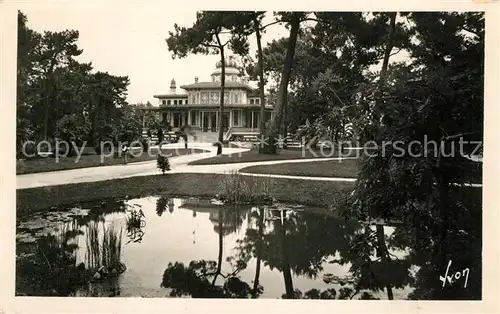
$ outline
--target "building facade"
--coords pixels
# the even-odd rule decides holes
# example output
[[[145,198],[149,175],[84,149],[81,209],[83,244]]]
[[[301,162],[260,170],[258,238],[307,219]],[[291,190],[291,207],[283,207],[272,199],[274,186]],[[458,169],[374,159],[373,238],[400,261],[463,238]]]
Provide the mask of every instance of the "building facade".
[[[174,131],[186,125],[200,132],[218,132],[219,124],[219,119],[223,119],[224,132],[232,133],[255,133],[259,131],[261,105],[258,90],[250,85],[247,77],[241,75],[236,62],[230,57],[226,62],[225,73],[224,114],[220,118],[221,77],[221,61],[217,62],[209,81],[200,81],[196,76],[192,84],[182,85],[178,92],[175,78],[171,80],[170,93],[154,95],[158,102],[156,107],[145,109],[155,112],[156,119],[162,126],[169,125]],[[265,118],[266,122],[272,118],[273,107],[265,104]]]

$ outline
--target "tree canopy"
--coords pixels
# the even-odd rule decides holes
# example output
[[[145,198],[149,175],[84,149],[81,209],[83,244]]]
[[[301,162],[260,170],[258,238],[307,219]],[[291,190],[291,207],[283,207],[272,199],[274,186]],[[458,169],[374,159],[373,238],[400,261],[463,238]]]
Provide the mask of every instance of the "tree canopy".
[[[20,11],[18,17],[18,47],[17,140],[19,149],[24,141],[60,138],[80,145],[87,140],[92,145],[98,145],[101,140],[116,140],[120,139],[130,141],[138,139],[142,132],[141,125],[142,117],[137,114],[131,115],[126,113],[139,107],[129,105],[126,100],[129,78],[125,76],[117,76],[104,72],[94,70],[91,63],[82,63],[76,60],[84,51],[78,47],[79,32],[75,30],[68,30],[57,32],[47,31],[39,33],[27,27],[27,17]]]

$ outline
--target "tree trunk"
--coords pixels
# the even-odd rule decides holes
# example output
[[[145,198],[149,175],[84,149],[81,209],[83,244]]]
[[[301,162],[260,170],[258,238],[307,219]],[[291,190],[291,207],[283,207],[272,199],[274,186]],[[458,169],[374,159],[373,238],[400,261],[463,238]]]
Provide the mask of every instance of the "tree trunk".
[[[380,89],[379,87],[378,91],[379,95],[381,94],[382,88],[384,84],[386,79],[390,54],[394,46],[394,37],[397,12],[390,12],[390,23],[387,44],[385,48],[382,66],[380,73],[379,82]],[[371,111],[373,118],[372,119],[377,131],[380,121],[380,117],[376,110],[368,109],[368,111]],[[367,134],[368,141],[374,135],[374,131],[369,129],[368,127],[365,127],[365,131]],[[377,101],[377,106],[379,105],[379,101]]]
[[[385,80],[388,67],[389,58],[394,45],[394,39],[395,27],[397,12],[391,12],[390,19],[390,25],[387,44],[385,48],[383,62],[380,74],[380,83],[382,84]]]
[[[49,97],[46,97],[46,100],[44,106],[44,123],[43,136],[46,141],[48,138],[48,132],[49,114]]]
[[[252,298],[257,298],[258,294],[258,290],[260,274],[261,265],[262,245],[262,241],[264,225],[264,210],[261,206],[259,209],[259,232],[258,230],[259,238],[258,243],[256,249],[257,260],[256,265],[256,271],[254,280],[254,284],[252,292]]]
[[[219,222],[218,220],[219,234],[219,250],[217,268],[216,273],[213,279],[212,283],[212,287],[214,287],[216,280],[218,276],[221,272],[221,268],[223,253],[223,222],[222,211],[220,210],[219,209],[218,214]]]
[[[295,295],[294,291],[293,284],[288,256],[286,238],[286,221],[283,221],[283,226],[280,221],[278,224],[280,227],[278,231],[280,235],[282,247],[282,270],[284,279],[286,295],[286,299],[294,299]]]
[[[263,60],[262,44],[261,42],[260,23],[256,18],[254,21],[257,42],[258,64],[259,86],[260,108],[260,132],[261,136],[264,136],[265,130],[265,93],[264,89],[265,83],[264,79]]]
[[[386,264],[390,262],[389,254],[388,253],[388,249],[385,242],[384,226],[382,225],[377,224],[376,228],[378,244],[378,254],[382,260],[382,263]],[[388,297],[388,300],[393,300],[393,295],[392,286],[388,283],[386,283],[386,289]]]
[[[283,123],[283,107],[286,106],[287,90],[293,63],[294,56],[297,39],[300,26],[300,14],[302,13],[295,12],[294,17],[290,24],[290,34],[288,42],[287,50],[280,83],[278,96],[276,105],[274,109],[275,115],[271,123],[270,131],[266,132],[268,137],[267,146],[261,147],[259,153],[276,154],[275,138],[278,134]]]
[[[220,100],[220,104],[219,119],[218,123],[219,129],[218,139],[217,154],[218,155],[222,154],[223,138],[224,132],[223,128],[223,124],[224,118],[223,120],[224,110],[224,104],[225,82],[225,65],[224,46],[220,44],[220,40],[218,35],[216,35],[219,43],[221,60],[221,77]]]
[[[53,75],[55,65],[57,58],[58,53],[56,53],[51,62],[50,68],[46,74],[46,97],[44,107],[44,139],[46,140],[48,139],[49,127],[49,112],[50,102],[54,96],[54,84],[52,75]]]
[[[282,131],[284,139],[283,145],[283,148],[285,149],[289,148],[287,146],[287,142],[288,126],[287,110],[288,106],[288,99],[285,99],[283,109],[283,133]]]

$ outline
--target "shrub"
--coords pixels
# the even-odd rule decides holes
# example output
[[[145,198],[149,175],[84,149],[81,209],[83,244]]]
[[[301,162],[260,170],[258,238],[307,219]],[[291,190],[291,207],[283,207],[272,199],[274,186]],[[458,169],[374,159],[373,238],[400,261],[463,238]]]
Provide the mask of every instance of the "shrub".
[[[37,147],[35,143],[30,142],[26,144],[26,145],[24,148],[24,152],[23,154],[23,149],[21,145],[20,144],[19,153],[19,157],[22,158],[28,158],[27,156],[37,155]],[[26,154],[26,155],[24,154],[25,152]]]
[[[169,161],[167,157],[161,154],[161,152],[160,152],[157,157],[157,168],[161,170],[163,175],[165,172],[170,170],[170,165]]]

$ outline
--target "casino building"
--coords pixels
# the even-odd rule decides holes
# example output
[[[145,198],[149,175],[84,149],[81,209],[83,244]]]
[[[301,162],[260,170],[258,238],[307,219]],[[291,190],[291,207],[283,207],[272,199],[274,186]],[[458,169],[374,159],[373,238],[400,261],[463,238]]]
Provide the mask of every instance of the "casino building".
[[[155,112],[155,120],[164,126],[169,124],[174,132],[182,126],[188,125],[198,133],[218,133],[219,119],[223,119],[225,140],[236,134],[258,134],[259,130],[260,106],[261,106],[257,88],[251,86],[248,77],[242,75],[235,60],[231,56],[226,62],[225,73],[224,112],[223,117],[219,115],[221,71],[221,60],[216,63],[214,72],[210,76],[210,81],[200,81],[196,76],[193,83],[180,86],[178,91],[176,80],[172,79],[169,93],[153,95],[158,101],[155,107],[144,109]],[[266,122],[271,119],[273,106],[265,104],[265,118]],[[143,126],[146,131],[144,120]]]

